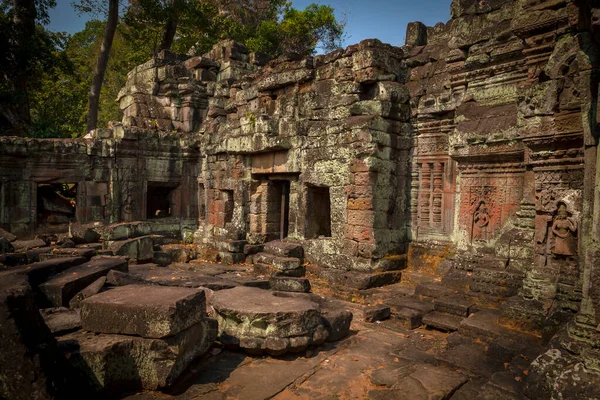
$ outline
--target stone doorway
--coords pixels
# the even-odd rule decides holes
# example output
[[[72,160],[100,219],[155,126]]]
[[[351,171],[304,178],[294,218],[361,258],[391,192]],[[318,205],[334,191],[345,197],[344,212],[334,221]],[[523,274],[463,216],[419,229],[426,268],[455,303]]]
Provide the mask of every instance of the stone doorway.
[[[39,183],[36,189],[36,229],[40,232],[64,232],[68,230],[68,223],[76,221],[77,201],[78,186],[77,183],[55,183],[45,184]]]
[[[178,203],[176,200],[176,192],[179,185],[177,184],[162,182],[147,182],[146,213],[147,219],[156,219],[177,216],[177,211]]]
[[[289,205],[290,185],[290,181],[286,180],[276,180],[271,182],[272,188],[271,201],[273,206],[267,208],[267,221],[273,221],[272,228],[276,229],[271,236],[275,239],[283,239],[287,237],[289,233]]]

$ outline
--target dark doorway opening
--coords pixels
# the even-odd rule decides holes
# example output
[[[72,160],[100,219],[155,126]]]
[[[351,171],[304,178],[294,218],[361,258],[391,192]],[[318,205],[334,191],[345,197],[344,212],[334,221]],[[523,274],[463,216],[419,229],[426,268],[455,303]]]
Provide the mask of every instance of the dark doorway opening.
[[[268,195],[265,209],[266,211],[266,230],[268,240],[285,239],[289,233],[289,204],[290,182],[286,180],[270,180],[268,186]]]
[[[174,192],[178,185],[170,183],[156,182],[147,182],[147,219],[166,218],[172,216],[174,207],[173,201],[174,197]]]
[[[76,220],[77,183],[62,183],[60,184],[38,184],[37,189],[37,228],[51,232],[60,232],[68,230],[68,223]]]
[[[290,181],[280,181],[276,183],[280,186],[281,195],[280,214],[280,239],[283,239],[287,237],[289,233],[289,205],[290,185]]]
[[[329,187],[325,187],[307,186],[306,228],[305,235],[307,239],[311,239],[321,237],[331,237],[331,209],[330,192]]]
[[[223,202],[224,224],[232,222],[233,218],[234,208],[234,190],[221,190],[221,199]]]
[[[198,195],[199,219],[201,220],[205,220],[206,218],[206,195],[204,183],[199,183],[198,191]]]

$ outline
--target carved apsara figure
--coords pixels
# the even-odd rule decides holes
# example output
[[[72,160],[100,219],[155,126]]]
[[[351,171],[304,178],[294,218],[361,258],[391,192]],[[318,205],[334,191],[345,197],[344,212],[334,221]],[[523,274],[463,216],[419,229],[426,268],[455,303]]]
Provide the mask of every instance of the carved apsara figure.
[[[473,215],[472,239],[488,240],[488,227],[490,220],[490,216],[488,212],[486,203],[481,200]]]
[[[576,239],[577,223],[574,218],[570,217],[566,204],[562,202],[558,204],[551,231],[554,236],[554,245],[552,251],[553,254],[563,256],[573,256],[576,252]]]

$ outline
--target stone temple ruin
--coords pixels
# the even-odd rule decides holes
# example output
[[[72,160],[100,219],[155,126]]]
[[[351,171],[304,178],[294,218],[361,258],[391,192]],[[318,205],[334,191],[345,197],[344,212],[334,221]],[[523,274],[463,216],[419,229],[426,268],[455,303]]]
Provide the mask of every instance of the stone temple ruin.
[[[233,41],[223,41],[203,56],[164,53],[131,71],[118,98],[124,119],[81,139],[28,139],[0,136],[0,360],[0,398],[82,398],[82,394],[122,396],[144,390],[152,398],[160,389],[174,397],[263,398],[486,398],[495,399],[600,398],[600,200],[596,171],[600,133],[598,99],[600,76],[600,8],[585,0],[453,0],[451,21],[430,28],[418,22],[408,24],[405,47],[393,47],[372,39],[329,54],[306,58],[291,56],[270,60]]]

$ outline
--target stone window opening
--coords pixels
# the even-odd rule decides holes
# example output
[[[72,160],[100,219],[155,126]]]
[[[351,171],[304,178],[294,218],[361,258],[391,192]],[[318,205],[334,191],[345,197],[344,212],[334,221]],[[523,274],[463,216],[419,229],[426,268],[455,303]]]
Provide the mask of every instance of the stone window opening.
[[[76,202],[77,198],[77,183],[54,183],[50,184],[37,184],[37,229],[47,229],[53,231],[59,231],[63,228],[68,229],[68,223],[76,221],[76,216],[77,206]]]
[[[233,218],[234,206],[234,194],[233,190],[221,190],[221,198],[224,203],[224,223],[228,223],[232,222]]]
[[[170,184],[172,183],[154,182],[148,182],[147,187],[147,208],[146,206],[147,214],[147,219],[151,219],[166,218],[172,216],[173,212],[173,194],[178,185]]]
[[[376,97],[379,93],[379,88],[377,83],[373,83],[361,83],[360,86],[360,100],[362,101],[375,99]]]
[[[330,191],[329,187],[311,186],[307,186],[306,229],[306,239],[313,239],[323,237],[327,238],[332,236],[331,223],[331,208]]]

